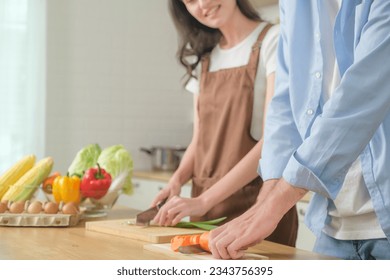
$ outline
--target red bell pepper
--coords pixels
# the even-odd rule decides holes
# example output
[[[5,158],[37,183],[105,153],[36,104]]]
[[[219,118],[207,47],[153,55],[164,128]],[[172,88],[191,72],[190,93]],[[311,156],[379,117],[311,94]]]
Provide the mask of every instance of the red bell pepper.
[[[82,179],[80,187],[81,195],[86,198],[90,198],[99,199],[103,197],[107,192],[111,184],[112,180],[111,175],[102,168],[97,163],[97,168],[91,168],[86,171]]]

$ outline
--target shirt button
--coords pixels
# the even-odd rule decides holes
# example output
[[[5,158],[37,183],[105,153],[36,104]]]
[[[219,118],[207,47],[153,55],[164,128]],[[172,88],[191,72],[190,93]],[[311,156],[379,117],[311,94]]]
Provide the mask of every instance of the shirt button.
[[[320,41],[320,33],[318,32],[316,32],[315,35],[316,40],[319,41]]]
[[[308,109],[306,113],[309,115],[313,115],[314,112],[313,109]]]
[[[315,75],[315,77],[318,79],[322,77],[320,76],[322,76],[320,72],[316,72]]]

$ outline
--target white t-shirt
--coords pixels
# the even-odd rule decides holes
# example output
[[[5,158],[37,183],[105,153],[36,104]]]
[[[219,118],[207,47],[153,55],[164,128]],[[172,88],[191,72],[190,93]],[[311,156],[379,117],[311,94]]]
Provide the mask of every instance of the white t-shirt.
[[[273,25],[268,31],[263,40],[261,49],[254,90],[254,105],[251,126],[251,134],[254,139],[258,140],[262,137],[263,123],[263,116],[266,93],[266,79],[269,74],[275,72],[276,66],[276,52],[279,33],[279,25]],[[243,66],[248,64],[252,51],[252,47],[258,38],[259,35],[267,23],[262,21],[256,29],[241,42],[235,46],[229,49],[221,49],[218,44],[211,52],[210,57],[209,71],[213,72],[224,69]],[[187,90],[195,94],[199,94],[199,79],[191,78],[186,86]],[[196,76],[200,78],[201,69],[201,65],[199,62],[196,72]]]
[[[325,226],[324,231],[326,234],[340,240],[358,240],[376,238],[385,238],[385,235],[379,224],[374,211],[371,199],[366,187],[362,172],[360,160],[359,157],[351,166],[347,174],[341,189],[333,204],[329,206],[330,222]],[[321,18],[321,43],[325,52],[323,53],[324,69],[324,100],[326,101],[331,97],[334,90],[340,83],[340,76],[333,46],[333,32],[334,22],[341,5],[341,0],[328,0],[321,2],[321,9],[325,12]]]

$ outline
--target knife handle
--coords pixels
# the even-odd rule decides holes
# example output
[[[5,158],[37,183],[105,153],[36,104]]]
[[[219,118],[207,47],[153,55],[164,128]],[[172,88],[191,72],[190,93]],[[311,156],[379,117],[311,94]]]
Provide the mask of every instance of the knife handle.
[[[167,198],[163,200],[156,205],[156,206],[158,210],[166,203],[167,199]]]

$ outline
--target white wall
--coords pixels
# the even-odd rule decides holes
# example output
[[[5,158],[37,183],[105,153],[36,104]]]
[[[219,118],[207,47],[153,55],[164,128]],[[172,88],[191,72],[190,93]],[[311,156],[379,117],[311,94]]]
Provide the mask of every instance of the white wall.
[[[261,7],[265,6],[274,5],[279,3],[279,0],[250,0],[251,3],[256,7]]]
[[[188,145],[192,134],[192,96],[182,89],[181,81],[184,71],[175,58],[177,44],[176,33],[169,15],[166,0],[49,0],[48,4],[47,57],[47,110],[46,133],[46,154],[54,158],[56,170],[65,172],[79,149],[90,143],[98,143],[103,147],[115,144],[122,144],[132,153],[135,169],[150,168],[150,158],[144,153],[139,151],[139,147],[149,147],[155,145]]]

